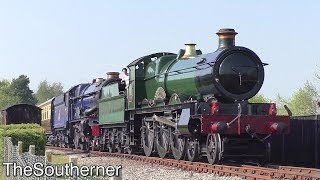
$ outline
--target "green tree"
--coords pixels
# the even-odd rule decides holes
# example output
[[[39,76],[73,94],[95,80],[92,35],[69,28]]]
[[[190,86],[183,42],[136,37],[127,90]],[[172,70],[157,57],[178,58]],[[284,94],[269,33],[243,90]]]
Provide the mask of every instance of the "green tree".
[[[303,115],[312,115],[316,114],[317,110],[317,102],[319,99],[319,95],[314,85],[311,83],[307,81],[302,88],[299,88],[293,95],[289,103],[289,107],[294,115],[296,116]]]
[[[253,97],[248,100],[250,104],[251,103],[270,103],[271,101],[271,100],[267,98],[262,94],[259,93],[257,94]]]
[[[290,99],[285,98],[281,96],[279,95],[281,94],[277,94],[277,98],[276,96],[275,102],[277,107],[277,115],[288,115],[288,113],[286,109],[283,107],[286,105],[288,106]]]
[[[14,94],[13,93],[10,89],[10,81],[6,80],[2,80],[1,82],[0,80],[0,109],[3,109],[9,106],[16,104],[20,102],[20,98]]]
[[[61,83],[60,82],[58,83],[54,82],[56,83],[49,84],[45,79],[43,82],[42,80],[38,86],[38,89],[36,93],[35,94],[36,99],[37,97],[38,103],[42,103],[49,99],[50,99],[59,95],[63,93],[63,87]]]
[[[10,85],[10,88],[9,88],[13,95],[19,97],[19,103],[25,103],[32,104],[36,104],[37,102],[33,95],[33,92],[29,87],[30,80],[29,79],[26,75],[20,75],[17,79],[13,79]]]

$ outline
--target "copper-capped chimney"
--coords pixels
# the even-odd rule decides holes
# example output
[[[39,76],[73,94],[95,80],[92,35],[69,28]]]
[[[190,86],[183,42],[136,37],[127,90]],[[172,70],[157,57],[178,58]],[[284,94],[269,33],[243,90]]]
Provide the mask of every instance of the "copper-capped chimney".
[[[216,33],[219,37],[219,44],[218,49],[223,48],[232,47],[230,46],[235,46],[235,37],[238,33],[233,29],[229,28],[225,28],[221,29]]]
[[[119,72],[108,72],[107,75],[107,79],[119,78]]]

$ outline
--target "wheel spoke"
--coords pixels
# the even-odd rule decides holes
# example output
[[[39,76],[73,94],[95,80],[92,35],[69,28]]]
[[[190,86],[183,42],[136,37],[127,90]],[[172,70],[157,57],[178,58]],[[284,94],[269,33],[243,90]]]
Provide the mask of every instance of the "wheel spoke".
[[[184,143],[182,139],[179,139],[178,141],[179,145],[178,146],[180,147],[178,147],[180,151],[183,151],[184,147]]]

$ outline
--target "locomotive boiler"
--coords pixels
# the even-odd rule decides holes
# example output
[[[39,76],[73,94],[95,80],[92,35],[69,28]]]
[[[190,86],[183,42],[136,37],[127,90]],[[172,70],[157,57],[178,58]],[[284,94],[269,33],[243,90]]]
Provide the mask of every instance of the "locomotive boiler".
[[[148,99],[152,99],[157,90],[165,92],[170,97],[175,94],[175,98],[182,102],[192,98],[193,99],[201,100],[207,98],[214,97],[221,102],[230,102],[246,100],[254,96],[260,89],[263,83],[264,77],[264,65],[256,54],[252,51],[244,47],[235,46],[235,36],[237,33],[232,29],[222,29],[217,33],[219,36],[219,47],[215,52],[207,54],[201,54],[201,51],[195,49],[195,44],[186,44],[186,49],[179,52],[178,56],[164,56],[154,61],[150,62],[146,68],[146,84],[148,87],[153,86],[159,89],[151,88],[147,90]]]

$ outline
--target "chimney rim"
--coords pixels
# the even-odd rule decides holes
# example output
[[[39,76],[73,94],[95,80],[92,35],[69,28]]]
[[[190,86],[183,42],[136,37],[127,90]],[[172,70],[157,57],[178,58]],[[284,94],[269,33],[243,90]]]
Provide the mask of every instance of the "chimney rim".
[[[238,34],[234,29],[230,28],[223,28],[221,29],[215,34],[220,35],[228,34],[233,35],[237,35]]]
[[[121,73],[117,72],[108,72],[105,74],[110,75],[119,75]]]
[[[198,45],[195,43],[186,43],[183,45],[190,46],[190,45],[193,46]]]

